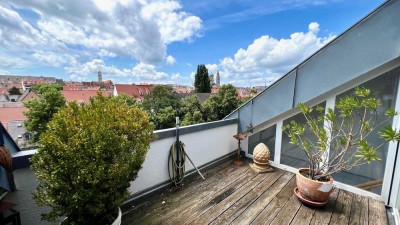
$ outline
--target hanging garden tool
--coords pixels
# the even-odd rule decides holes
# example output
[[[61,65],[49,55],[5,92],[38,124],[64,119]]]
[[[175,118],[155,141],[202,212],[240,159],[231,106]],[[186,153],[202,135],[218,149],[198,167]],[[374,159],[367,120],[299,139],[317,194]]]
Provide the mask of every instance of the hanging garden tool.
[[[171,146],[170,151],[168,163],[168,170],[171,181],[177,186],[181,184],[184,178],[185,174],[185,163],[186,157],[188,158],[190,162],[197,171],[200,176],[204,179],[206,179],[204,177],[199,170],[194,164],[190,158],[185,151],[183,141],[182,143],[179,139],[179,117],[176,117],[176,142]]]

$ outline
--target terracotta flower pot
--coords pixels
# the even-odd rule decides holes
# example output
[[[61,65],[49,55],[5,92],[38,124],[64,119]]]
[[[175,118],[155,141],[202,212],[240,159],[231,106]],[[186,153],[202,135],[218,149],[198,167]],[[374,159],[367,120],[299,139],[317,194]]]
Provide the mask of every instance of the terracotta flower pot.
[[[306,172],[310,169],[306,168],[300,168],[296,173],[296,181],[298,192],[300,193],[301,197],[305,198],[305,199],[315,203],[323,203],[320,205],[324,205],[327,201],[329,197],[333,190],[333,181],[334,181],[332,177],[329,178],[329,181],[325,182],[318,181],[309,179],[309,178],[302,175],[303,172]]]

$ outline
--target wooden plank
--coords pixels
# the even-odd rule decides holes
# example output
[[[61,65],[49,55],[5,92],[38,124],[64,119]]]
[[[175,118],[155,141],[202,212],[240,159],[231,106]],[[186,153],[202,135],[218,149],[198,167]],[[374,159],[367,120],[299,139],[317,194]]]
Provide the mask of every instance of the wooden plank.
[[[310,206],[303,204],[302,204],[295,216],[291,222],[291,224],[296,225],[306,225],[310,224],[315,212],[315,208],[311,208]]]
[[[200,219],[195,221],[201,224],[207,224],[211,223],[218,224],[228,224],[231,222],[260,196],[266,191],[279,180],[285,176],[281,170],[277,170],[271,174],[269,178],[258,184],[256,187],[252,188],[250,187],[246,194],[246,192],[242,192],[236,191],[235,195],[231,196],[210,210],[199,218]]]
[[[241,187],[228,197],[221,201],[216,204],[212,202],[202,209],[203,212],[197,215],[197,219],[195,216],[190,216],[184,224],[190,224],[195,221],[198,224],[207,224],[211,222],[222,213],[231,206],[244,196],[258,187],[260,193],[261,192],[271,186],[284,172],[280,170],[276,171],[277,172],[266,174],[260,174],[252,180]],[[267,186],[263,189],[263,185]]]
[[[328,204],[323,208],[319,209],[316,209],[314,216],[310,224],[311,225],[325,225],[329,224],[334,208],[336,204],[337,196],[338,198],[339,189],[335,188],[333,192],[331,194],[328,200]]]
[[[338,224],[336,225],[348,224],[351,210],[352,200],[353,194],[346,191],[340,190],[339,193],[334,210],[329,224]]]
[[[296,186],[296,182],[294,178],[292,178],[290,182],[284,187],[268,205],[263,210],[256,218],[251,224],[258,225],[266,224],[270,224],[282,208],[287,202],[293,194],[293,191]]]
[[[209,189],[210,185],[214,185],[217,183],[222,185],[226,182],[232,182],[234,178],[239,178],[245,175],[245,172],[249,171],[249,168],[245,167],[237,167],[232,165],[232,162],[228,162],[211,169],[211,173],[205,172],[207,179],[205,180],[198,179],[194,182],[188,182],[184,185],[179,187],[164,188],[155,194],[151,194],[151,199],[147,199],[147,205],[137,212],[129,213],[128,215],[124,215],[124,221],[126,220],[128,224],[136,224],[143,221],[154,222],[169,213],[174,213],[186,204],[188,204],[195,199],[204,193],[198,190],[205,190]],[[136,203],[140,205],[140,202]]]
[[[270,202],[289,181],[293,178],[294,174],[289,172],[287,172],[279,179],[267,190],[262,193],[250,206],[246,208],[246,210],[235,219],[231,224],[237,224],[246,225],[251,223],[258,215]]]
[[[383,202],[382,202],[369,198],[369,207],[368,214],[369,224],[378,225],[384,225],[388,224],[385,206],[384,206]]]
[[[350,215],[350,223],[348,224],[355,225],[361,225],[368,224],[368,207],[369,209],[368,202],[368,198],[360,195],[356,195],[356,193],[353,198],[352,207]]]
[[[282,209],[277,215],[274,219],[271,224],[273,225],[290,224],[290,223],[295,215],[299,209],[301,205],[300,201],[298,200],[296,195],[293,194],[289,200]]]
[[[188,220],[188,218],[196,217],[209,209],[209,207],[219,203],[233,193],[242,186],[259,180],[262,180],[266,177],[260,177],[257,173],[250,169],[244,176],[238,179],[233,178],[231,183],[217,183],[210,187],[204,192],[208,193],[204,196],[198,198],[194,201],[189,202],[189,205],[184,208],[176,213],[172,214],[172,215],[162,219],[160,222],[162,224],[182,224]]]

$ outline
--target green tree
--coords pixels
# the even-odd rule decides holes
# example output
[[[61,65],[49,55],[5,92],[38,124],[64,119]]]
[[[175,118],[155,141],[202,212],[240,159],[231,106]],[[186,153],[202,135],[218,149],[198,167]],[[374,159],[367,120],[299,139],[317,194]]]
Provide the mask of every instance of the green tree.
[[[120,94],[120,95],[114,97],[117,99],[122,102],[127,104],[129,106],[136,106],[140,107],[139,101],[138,103],[135,99],[128,95],[124,94]]]
[[[186,125],[190,125],[204,122],[204,120],[202,114],[202,106],[197,96],[193,95],[192,96],[188,96],[181,100],[181,109],[180,111],[182,119],[181,125],[185,126]]]
[[[190,125],[194,124],[203,123],[204,121],[203,116],[201,112],[202,111],[197,110],[192,114],[193,113],[189,113],[185,114],[181,123],[182,126]]]
[[[23,113],[28,118],[25,122],[25,126],[27,130],[34,133],[33,142],[38,142],[40,134],[44,132],[47,128],[47,124],[52,118],[54,114],[58,112],[61,108],[65,106],[66,102],[65,98],[63,96],[60,91],[53,87],[43,88],[38,91],[41,92],[41,99],[33,99],[29,101],[24,103],[24,106],[29,110]]]
[[[207,119],[207,121],[213,121],[222,119],[238,107],[240,102],[236,88],[231,84],[226,85],[222,85],[220,88],[218,93],[212,96],[208,99],[206,101],[203,105],[204,115]]]
[[[14,86],[12,87],[8,90],[9,95],[22,95],[22,94],[18,88]]]
[[[60,91],[64,89],[63,88],[62,84],[37,84],[32,87],[33,90],[38,91],[39,94],[41,94],[45,92],[50,89],[55,89]]]
[[[200,64],[202,65],[198,65],[196,74],[195,75],[195,83],[194,81],[195,91],[197,93],[211,93],[211,84],[209,78],[208,69],[204,66],[206,65]]]
[[[52,210],[41,217],[51,222],[67,215],[66,224],[111,224],[98,222],[107,215],[114,212],[125,201],[129,194],[128,190],[131,181],[135,179],[143,163],[152,138],[153,128],[145,112],[136,107],[129,106],[116,97],[105,97],[101,95],[91,99],[89,104],[83,104],[79,107],[76,101],[61,109],[48,124],[48,129],[40,137],[40,146],[37,153],[33,156],[31,161],[39,182],[34,197],[38,206],[50,206]]]
[[[170,106],[167,107],[162,109],[158,111],[157,115],[155,115],[155,119],[154,122],[157,129],[165,129],[174,127],[176,124],[176,109]]]
[[[151,120],[155,126],[156,129],[161,129],[173,127],[175,123],[175,116],[177,115],[175,111],[180,108],[180,101],[176,95],[173,91],[172,87],[159,85],[155,87],[149,94],[145,95],[142,102],[142,106],[151,116]],[[168,112],[168,116],[166,115]],[[165,108],[170,107],[167,109]],[[171,112],[174,111],[174,113]]]

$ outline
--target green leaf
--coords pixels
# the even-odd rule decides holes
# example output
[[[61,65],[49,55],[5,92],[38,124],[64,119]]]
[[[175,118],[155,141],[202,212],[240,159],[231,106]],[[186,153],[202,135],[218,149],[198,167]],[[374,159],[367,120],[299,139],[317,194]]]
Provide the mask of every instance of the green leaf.
[[[394,129],[390,126],[386,126],[383,130],[379,131],[379,135],[386,141],[400,141],[400,133]]]
[[[397,113],[394,108],[391,107],[389,108],[388,109],[385,113],[385,117],[386,116],[390,118],[394,118],[393,117],[398,115],[398,111]]]

